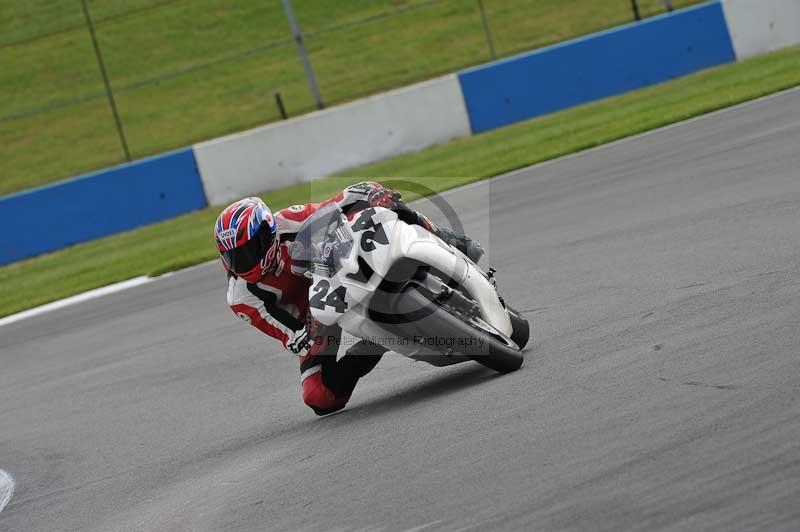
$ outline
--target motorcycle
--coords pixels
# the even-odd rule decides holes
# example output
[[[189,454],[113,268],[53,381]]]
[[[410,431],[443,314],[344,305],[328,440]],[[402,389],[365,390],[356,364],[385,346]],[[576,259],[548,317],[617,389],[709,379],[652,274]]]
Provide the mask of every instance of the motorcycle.
[[[291,249],[292,267],[313,281],[309,289],[310,310],[314,318],[324,325],[338,325],[344,331],[358,338],[381,345],[404,356],[438,366],[446,366],[471,360],[502,373],[517,370],[523,363],[523,349],[529,340],[529,324],[521,314],[510,307],[498,293],[493,268],[487,274],[460,252],[420,226],[406,224],[391,210],[380,207],[366,208],[349,219],[332,203],[319,210],[296,236]]]

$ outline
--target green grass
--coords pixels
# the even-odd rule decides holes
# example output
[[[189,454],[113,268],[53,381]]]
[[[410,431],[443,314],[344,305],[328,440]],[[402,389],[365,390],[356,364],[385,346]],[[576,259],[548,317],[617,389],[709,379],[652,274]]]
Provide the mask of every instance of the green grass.
[[[750,60],[705,71],[667,83],[521,123],[359,169],[346,176],[333,177],[268,193],[262,196],[274,208],[331,197],[347,184],[368,176],[454,176],[435,178],[406,178],[440,191],[545,160],[588,148],[738,103],[800,84],[800,46]],[[210,208],[168,221],[77,246],[0,268],[0,317],[87,290],[140,275],[154,275],[210,260],[216,256],[211,226],[220,208]],[[406,194],[406,199],[413,199],[414,194]]]
[[[290,42],[225,63],[226,58],[287,37],[288,27],[280,0],[89,0],[90,7],[133,157],[137,158],[279,119],[273,93],[280,90],[291,116],[312,110],[313,103],[294,44]],[[78,0],[0,0],[0,118],[68,101],[93,98],[74,105],[13,120],[0,120],[0,195],[56,181],[73,175],[124,161]],[[490,60],[476,0],[293,0],[325,101],[332,105]],[[483,0],[499,57],[632,21],[630,0]],[[139,86],[141,82],[214,61],[214,66]],[[645,17],[663,12],[663,0],[639,0]],[[371,21],[329,32],[331,27],[360,21],[372,17]],[[692,4],[700,0],[673,0],[676,7]]]

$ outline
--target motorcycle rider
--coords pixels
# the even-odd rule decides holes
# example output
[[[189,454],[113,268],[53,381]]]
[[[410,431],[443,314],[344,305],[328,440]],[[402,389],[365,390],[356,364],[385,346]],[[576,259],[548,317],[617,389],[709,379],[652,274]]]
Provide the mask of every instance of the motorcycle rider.
[[[239,317],[268,335],[281,341],[285,348],[299,356],[303,401],[319,415],[335,412],[345,406],[358,380],[374,368],[387,349],[363,340],[352,346],[340,360],[336,360],[341,334],[341,328],[324,326],[312,319],[308,306],[308,291],[312,281],[292,268],[290,254],[292,242],[304,225],[321,207],[334,203],[348,216],[370,207],[390,208],[406,223],[420,225],[477,262],[484,252],[479,243],[445,228],[439,228],[423,215],[410,209],[401,201],[400,194],[373,181],[351,185],[334,197],[323,202],[291,206],[273,214],[261,199],[252,197],[236,201],[222,211],[215,223],[214,235],[222,263],[228,275],[227,303]]]

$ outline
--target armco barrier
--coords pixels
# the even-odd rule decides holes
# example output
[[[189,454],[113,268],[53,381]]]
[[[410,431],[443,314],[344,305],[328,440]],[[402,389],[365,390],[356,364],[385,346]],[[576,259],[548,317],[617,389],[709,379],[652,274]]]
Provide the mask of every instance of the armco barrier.
[[[740,60],[766,53],[790,46],[800,44],[800,0],[723,0],[723,8],[736,56]]]
[[[705,68],[733,61],[735,56],[720,2],[713,2],[589,36],[464,71],[459,76],[473,132],[477,133],[609,96],[665,81]]]
[[[470,134],[469,122],[457,78],[452,75],[367,98],[293,119],[196,145],[195,152],[209,204],[220,204],[239,197],[291,185],[441,143]]]
[[[162,220],[205,207],[206,203],[192,148],[178,151],[91,174],[60,183],[0,198],[0,217],[4,223],[4,230],[0,239],[0,264],[8,263],[82,242]]]

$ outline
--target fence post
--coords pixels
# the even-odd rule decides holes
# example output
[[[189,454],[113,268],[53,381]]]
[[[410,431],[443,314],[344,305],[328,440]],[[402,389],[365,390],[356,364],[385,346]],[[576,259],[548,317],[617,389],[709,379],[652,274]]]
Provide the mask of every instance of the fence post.
[[[634,15],[636,21],[640,21],[642,19],[641,18],[637,2],[637,0],[631,0],[631,3]]]
[[[110,107],[114,118],[121,145],[127,161],[132,161],[125,136],[122,123],[118,112],[113,94],[105,67],[100,48],[96,38],[94,27],[92,22],[86,0],[81,0],[85,19],[90,35],[105,88]]]
[[[485,34],[490,51],[492,60],[497,58],[496,53],[494,45],[492,36],[482,0],[477,0],[478,2],[481,17]]]
[[[292,9],[291,0],[283,0],[284,7],[295,41],[297,45],[308,81],[318,109],[323,109],[324,105],[307,52],[302,39],[302,35],[299,28]]]
[[[280,92],[276,92],[274,95],[277,107],[281,116],[283,120],[286,120],[288,117]]]

